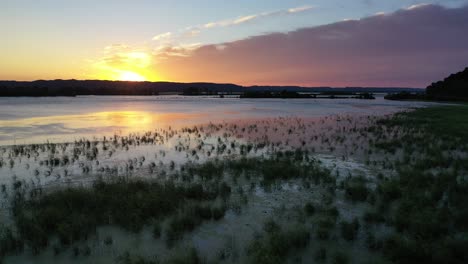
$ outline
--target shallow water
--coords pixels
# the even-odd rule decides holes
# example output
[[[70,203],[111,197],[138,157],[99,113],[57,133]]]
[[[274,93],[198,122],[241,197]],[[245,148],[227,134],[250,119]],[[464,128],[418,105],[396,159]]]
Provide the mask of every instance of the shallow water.
[[[0,98],[0,145],[5,145],[72,141],[84,137],[98,137],[147,131],[170,126],[179,127],[204,123],[285,116],[310,117],[320,117],[341,114],[383,114],[411,107],[418,107],[431,104],[423,102],[404,102],[384,100],[382,95],[378,95],[376,100],[338,99],[253,99],[175,96],[98,96],[60,97],[38,98]]]

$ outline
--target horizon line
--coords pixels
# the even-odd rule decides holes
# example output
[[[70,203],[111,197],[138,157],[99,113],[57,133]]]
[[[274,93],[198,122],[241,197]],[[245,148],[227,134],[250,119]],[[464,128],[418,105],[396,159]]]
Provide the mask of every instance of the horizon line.
[[[335,89],[358,88],[363,88],[386,89],[426,89],[427,87],[396,86],[329,86],[325,85],[317,86],[288,85],[279,85],[275,84],[261,85],[256,84],[252,85],[242,85],[228,82],[224,83],[204,81],[181,82],[173,81],[166,81],[162,80],[158,81],[137,81],[115,80],[91,79],[71,79],[39,79],[27,81],[21,80],[0,80],[0,82],[23,82],[28,83],[39,82],[68,81],[100,81],[105,82],[128,83],[169,83],[192,84],[210,84],[229,85],[233,85],[245,88],[256,87],[286,87],[307,88],[305,89],[314,88],[328,88]]]

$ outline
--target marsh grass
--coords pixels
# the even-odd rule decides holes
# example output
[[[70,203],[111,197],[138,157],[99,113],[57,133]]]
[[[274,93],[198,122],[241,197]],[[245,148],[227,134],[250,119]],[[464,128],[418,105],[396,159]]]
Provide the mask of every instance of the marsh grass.
[[[5,227],[3,227],[0,223],[0,259],[9,253],[19,253],[23,250],[24,246],[23,243],[20,238],[18,238],[11,228]]]
[[[360,224],[358,219],[356,217],[352,222],[342,221],[340,224],[341,234],[344,239],[348,241],[352,241],[356,239],[358,232],[360,228]]]
[[[334,176],[330,175],[330,170],[325,168],[316,160],[309,158],[309,153],[298,149],[294,151],[274,152],[271,157],[265,158],[259,157],[255,157],[235,159],[213,160],[202,164],[191,164],[185,171],[192,177],[197,176],[206,181],[222,179],[224,175],[228,174],[236,178],[242,175],[248,177],[260,178],[262,185],[267,186],[282,180],[297,179],[301,179],[313,181],[318,184],[321,183],[326,184],[335,182]]]
[[[307,246],[310,240],[310,236],[309,232],[306,228],[299,226],[288,229],[280,226],[272,220],[265,223],[263,233],[254,239],[248,247],[247,251],[252,263],[283,263],[292,251],[303,249]]]
[[[166,259],[162,260],[156,256],[150,257],[144,257],[136,255],[133,255],[127,252],[117,257],[116,262],[118,264],[198,264],[203,263],[198,252],[195,248],[191,247],[186,249],[179,249],[173,254]]]
[[[198,264],[202,263],[202,260],[199,254],[195,248],[191,247],[192,248],[185,249],[182,251],[180,251],[167,259],[165,263],[170,264]]]
[[[145,258],[141,256],[136,256],[132,255],[128,252],[125,252],[125,253],[116,258],[116,263],[119,264],[159,264],[161,263],[157,257],[149,258]]]
[[[181,239],[184,233],[193,231],[194,229],[204,221],[209,220],[217,220],[221,219],[224,215],[227,208],[226,206],[220,206],[212,205],[214,206],[200,205],[190,205],[185,208],[182,212],[170,219],[166,229],[166,242],[169,247],[172,247],[176,241]]]
[[[371,212],[365,215],[366,222],[380,222],[384,220],[386,224],[395,228],[396,232],[385,239],[382,251],[387,258],[396,263],[466,263],[468,259],[468,252],[459,249],[468,247],[468,211],[466,207],[468,200],[468,184],[465,178],[460,177],[468,172],[468,163],[466,158],[468,142],[468,106],[463,105],[445,106],[417,109],[409,112],[400,113],[378,122],[379,126],[374,129],[373,134],[383,134],[385,130],[397,131],[397,138],[377,140],[376,147],[394,153],[403,147],[404,156],[403,161],[395,161],[395,168],[398,173],[397,177],[381,181],[377,188],[376,214]],[[381,248],[371,236],[368,245],[373,248]]]
[[[350,259],[348,255],[342,251],[336,251],[332,257],[332,263],[335,264],[346,264],[350,262]]]
[[[194,163],[185,165],[180,171],[171,172],[173,180],[147,180],[125,177],[113,177],[106,180],[98,179],[89,186],[80,187],[60,188],[54,190],[26,192],[27,188],[23,181],[14,181],[12,209],[15,231],[14,236],[4,236],[5,252],[14,253],[16,248],[21,249],[24,244],[36,255],[50,245],[50,238],[56,235],[62,247],[72,246],[77,242],[87,240],[94,235],[99,226],[114,225],[133,232],[139,232],[145,226],[153,226],[153,236],[156,240],[163,234],[168,246],[172,247],[185,233],[190,232],[205,221],[216,221],[222,219],[232,203],[228,203],[232,185],[239,176],[250,177],[254,181],[260,182],[262,186],[270,186],[285,180],[297,179],[325,184],[334,183],[329,170],[325,169],[315,160],[308,157],[308,153],[300,150],[285,152],[277,152],[270,158],[258,157],[220,160],[215,159],[199,164]],[[240,199],[247,200],[247,196],[240,195]],[[295,232],[286,235],[297,235]]]
[[[344,187],[347,198],[351,199],[353,201],[364,201],[367,199],[369,192],[367,185],[367,180],[363,177],[351,177],[353,178],[348,178],[344,183]]]
[[[25,200],[21,195],[15,199],[13,209],[16,226],[20,238],[37,253],[48,245],[49,237],[56,234],[63,245],[71,245],[74,241],[86,240],[91,235],[95,233],[98,226],[113,224],[134,232],[140,231],[143,226],[148,224],[152,221],[163,219],[169,215],[174,213],[188,201],[200,202],[214,200],[220,194],[212,190],[208,191],[198,185],[184,186],[178,186],[170,182],[162,183],[134,180],[121,179],[111,182],[96,181],[91,188],[73,188],[56,191],[42,195],[34,199]]]

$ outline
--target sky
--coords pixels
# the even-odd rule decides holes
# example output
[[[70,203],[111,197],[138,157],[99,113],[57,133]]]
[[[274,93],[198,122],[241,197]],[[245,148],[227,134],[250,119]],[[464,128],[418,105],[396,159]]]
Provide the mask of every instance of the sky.
[[[423,1],[407,0],[239,0],[235,1],[207,0],[187,1],[167,0],[99,0],[64,1],[52,0],[0,0],[0,80],[79,79],[133,80],[193,82],[197,81],[231,83],[247,85],[357,86],[381,86],[424,87],[431,83],[468,66],[468,0]]]

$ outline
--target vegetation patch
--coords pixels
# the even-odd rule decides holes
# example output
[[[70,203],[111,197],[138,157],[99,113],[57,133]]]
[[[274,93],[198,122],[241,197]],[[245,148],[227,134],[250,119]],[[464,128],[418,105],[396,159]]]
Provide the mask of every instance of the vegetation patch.
[[[294,250],[302,249],[308,245],[310,238],[308,230],[302,227],[297,227],[290,229],[285,229],[281,227],[276,223],[272,221],[270,221],[264,224],[264,231],[261,235],[254,239],[248,247],[248,254],[251,259],[251,263],[284,263],[288,255]]]
[[[171,182],[161,183],[136,180],[135,181],[120,179],[114,182],[97,181],[91,188],[71,188],[47,193],[32,199],[26,199],[20,195],[14,200],[13,206],[14,218],[19,237],[23,240],[36,252],[47,246],[50,235],[57,235],[63,245],[69,245],[76,241],[87,239],[89,235],[94,233],[97,227],[103,225],[116,225],[128,230],[137,232],[145,225],[149,224],[153,221],[162,219],[176,212],[177,208],[182,208],[187,201],[201,202],[215,200],[219,195],[219,188],[205,188],[199,185],[178,186]],[[194,210],[193,215],[199,212]]]
[[[377,187],[378,199],[373,212],[369,212],[365,217],[366,222],[379,222],[384,219],[379,215],[384,215],[385,223],[395,228],[395,233],[387,237],[383,245],[383,253],[387,258],[396,263],[468,263],[468,252],[459,248],[468,248],[468,223],[468,212],[466,205],[468,201],[468,182],[465,176],[468,170],[468,162],[466,155],[468,148],[468,106],[464,105],[445,106],[417,109],[410,112],[399,113],[390,118],[379,121],[374,133],[379,139],[376,146],[380,148],[388,148],[393,139],[385,139],[381,136],[389,132],[396,134],[404,147],[402,156],[403,160],[396,159],[395,166],[398,175],[388,180],[381,181]]]

